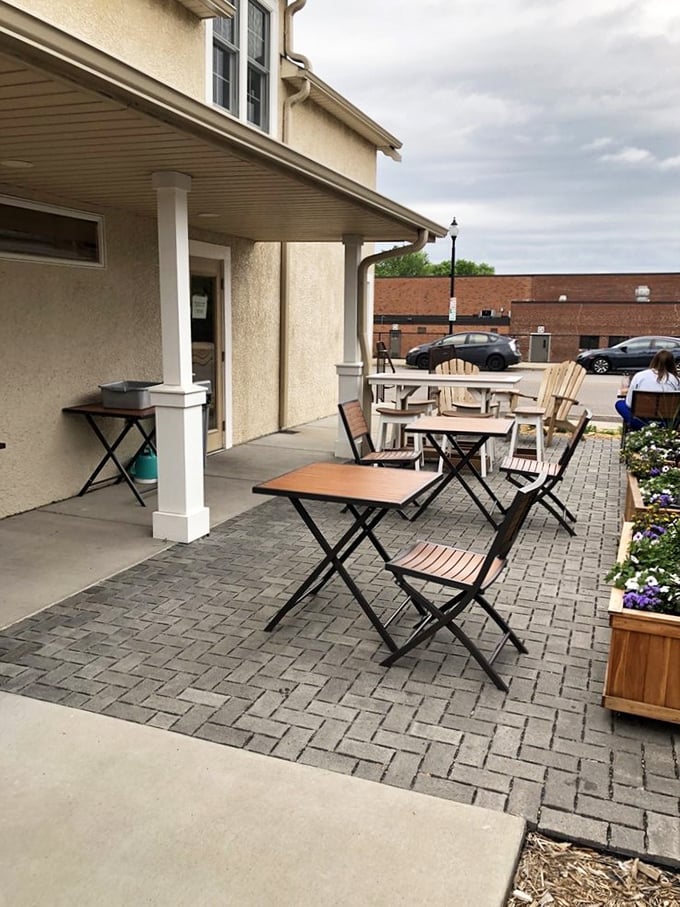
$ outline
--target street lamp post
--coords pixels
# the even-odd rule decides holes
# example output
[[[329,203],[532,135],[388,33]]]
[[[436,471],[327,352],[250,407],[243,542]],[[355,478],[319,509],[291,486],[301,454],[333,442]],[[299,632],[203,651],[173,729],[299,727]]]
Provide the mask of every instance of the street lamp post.
[[[450,292],[449,315],[449,334],[453,333],[453,325],[456,319],[457,302],[455,295],[455,267],[456,257],[455,253],[456,243],[456,239],[458,235],[459,229],[456,218],[454,216],[448,232],[452,242],[451,259]]]

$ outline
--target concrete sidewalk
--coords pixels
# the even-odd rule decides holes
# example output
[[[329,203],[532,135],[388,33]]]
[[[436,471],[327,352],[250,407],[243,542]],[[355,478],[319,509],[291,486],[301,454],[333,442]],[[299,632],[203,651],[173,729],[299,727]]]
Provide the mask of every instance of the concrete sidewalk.
[[[0,904],[9,907],[48,905],[55,907],[118,907],[141,904],[173,907],[221,905],[315,907],[322,905],[440,905],[448,907],[500,907],[505,901],[524,833],[523,819],[460,804],[78,710],[0,693],[0,772],[4,789],[0,826]]]

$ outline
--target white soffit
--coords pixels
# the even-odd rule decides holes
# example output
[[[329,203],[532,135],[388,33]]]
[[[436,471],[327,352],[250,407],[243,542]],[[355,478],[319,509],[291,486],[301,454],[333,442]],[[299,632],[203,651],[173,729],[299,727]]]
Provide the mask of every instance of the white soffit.
[[[180,93],[0,0],[0,161],[25,161],[33,165],[24,169],[0,168],[0,192],[89,210],[118,209],[156,218],[156,196],[151,179],[152,173],[169,169],[192,176],[192,187],[188,197],[190,226],[254,241],[339,242],[346,234],[357,234],[367,242],[413,241],[426,231],[430,239],[447,234],[445,228],[194,99]]]
[[[197,17],[203,19],[221,17],[233,17],[236,11],[234,5],[228,0],[176,0],[178,2]]]

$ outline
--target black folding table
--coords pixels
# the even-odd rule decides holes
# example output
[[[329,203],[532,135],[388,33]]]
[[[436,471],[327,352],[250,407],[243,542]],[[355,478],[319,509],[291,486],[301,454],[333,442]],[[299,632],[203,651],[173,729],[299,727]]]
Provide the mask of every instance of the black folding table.
[[[482,417],[473,418],[441,416],[423,416],[406,427],[406,432],[424,434],[442,459],[446,470],[441,481],[421,504],[410,520],[416,520],[437,496],[456,478],[489,522],[497,529],[498,524],[491,513],[496,506],[502,515],[506,510],[473,462],[475,456],[489,440],[507,438],[512,429],[513,419]],[[485,505],[463,473],[465,469],[469,470],[472,481],[480,485],[491,501],[492,506],[490,511]],[[456,462],[452,462],[452,453],[444,451],[438,439],[443,437],[447,439],[453,451]],[[469,443],[463,446],[459,443],[459,438],[465,438]]]
[[[145,447],[149,447],[156,454],[155,439],[155,422],[149,429],[144,425],[145,421],[154,419],[155,411],[154,407],[136,410],[105,407],[100,404],[85,404],[63,408],[62,412],[83,416],[86,420],[104,448],[106,453],[77,495],[82,496],[92,488],[108,482],[116,482],[125,481],[141,506],[146,506],[127,469],[116,453],[117,449],[132,430],[136,429],[142,437],[143,441],[128,462],[132,463]],[[98,423],[103,419],[123,420],[123,426],[113,442],[109,442]],[[110,460],[114,463],[118,471],[118,476],[97,480],[98,475]]]
[[[397,647],[383,622],[378,617],[346,568],[345,561],[367,538],[385,562],[391,558],[375,534],[375,528],[390,510],[401,510],[439,481],[440,477],[430,472],[321,462],[301,467],[279,477],[259,484],[252,489],[254,493],[288,497],[324,553],[324,557],[264,628],[270,632],[305,596],[317,593],[337,573],[343,580],[389,649],[396,652]],[[333,546],[326,538],[319,524],[303,501],[318,501],[333,502],[346,508],[355,520]]]

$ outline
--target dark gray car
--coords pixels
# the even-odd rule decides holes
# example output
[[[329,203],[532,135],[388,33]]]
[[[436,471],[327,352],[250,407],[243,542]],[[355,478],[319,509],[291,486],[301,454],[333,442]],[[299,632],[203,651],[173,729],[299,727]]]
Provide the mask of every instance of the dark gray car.
[[[429,366],[431,349],[451,348],[451,358],[459,358],[477,365],[481,370],[500,371],[521,361],[521,356],[515,339],[505,335],[476,331],[451,334],[432,342],[419,345],[408,351],[405,361],[407,365],[426,370]]]
[[[663,349],[671,351],[677,363],[680,363],[680,338],[660,336],[641,336],[634,337],[610,347],[593,350],[584,350],[577,355],[576,361],[586,369],[596,374],[606,374],[610,372],[628,371],[633,372],[648,368],[651,360],[656,353]]]

